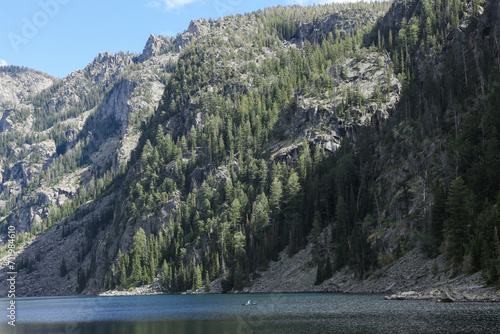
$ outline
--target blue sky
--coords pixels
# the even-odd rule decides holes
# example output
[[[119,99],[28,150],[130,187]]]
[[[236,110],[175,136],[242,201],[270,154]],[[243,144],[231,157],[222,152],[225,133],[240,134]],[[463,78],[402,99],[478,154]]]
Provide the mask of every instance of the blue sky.
[[[202,18],[215,18],[232,14],[250,12],[272,6],[297,4],[306,5],[332,2],[336,0],[272,0],[268,1],[258,0],[11,0],[2,2],[0,12],[0,65],[12,65],[25,66],[43,71],[58,77],[63,77],[76,70],[83,68],[101,52],[115,53],[120,51],[141,52],[150,34],[174,36],[178,33],[186,30],[191,20]]]

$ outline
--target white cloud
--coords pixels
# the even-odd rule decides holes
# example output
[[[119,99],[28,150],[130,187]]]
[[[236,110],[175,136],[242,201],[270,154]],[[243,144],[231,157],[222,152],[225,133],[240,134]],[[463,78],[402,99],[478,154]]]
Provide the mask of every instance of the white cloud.
[[[8,66],[8,62],[7,64],[6,60],[2,59],[0,59],[0,66]]]
[[[147,7],[156,8],[161,8],[167,11],[173,10],[174,9],[178,9],[188,4],[193,3],[198,1],[200,0],[163,0],[157,1],[159,0],[155,0],[148,3],[147,2]]]
[[[152,2],[148,2],[146,6],[152,8],[159,8],[161,5],[162,4],[158,1],[150,1]]]

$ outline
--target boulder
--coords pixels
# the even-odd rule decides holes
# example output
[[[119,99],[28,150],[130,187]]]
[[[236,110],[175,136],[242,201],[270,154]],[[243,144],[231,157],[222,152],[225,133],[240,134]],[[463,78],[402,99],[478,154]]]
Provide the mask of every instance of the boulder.
[[[455,301],[448,292],[444,291],[442,291],[441,294],[441,298],[437,300],[439,301],[437,302],[442,302],[446,303],[453,302]]]
[[[37,195],[37,203],[40,205],[52,205],[56,202],[54,196],[55,198],[54,194],[46,191],[41,190],[43,191],[38,192]]]

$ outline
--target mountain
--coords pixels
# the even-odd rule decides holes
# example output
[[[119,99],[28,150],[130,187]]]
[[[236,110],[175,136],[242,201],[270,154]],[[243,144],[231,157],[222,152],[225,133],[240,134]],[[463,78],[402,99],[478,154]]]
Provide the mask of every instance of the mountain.
[[[235,291],[324,290],[333,291],[387,291],[405,288],[435,286],[456,277],[468,282],[481,271],[483,284],[498,284],[500,248],[498,244],[500,166],[498,96],[498,1],[409,1],[279,7],[213,20],[192,21],[187,31],[174,38],[150,36],[142,54],[100,54],[91,64],[61,80],[27,69],[9,67],[1,70],[2,136],[2,225],[6,252],[9,224],[16,227],[18,294],[27,296],[40,295],[95,294],[109,289],[130,290],[143,284],[168,293],[190,290]],[[285,274],[288,284],[270,284]],[[2,271],[7,271],[7,257],[2,258]]]

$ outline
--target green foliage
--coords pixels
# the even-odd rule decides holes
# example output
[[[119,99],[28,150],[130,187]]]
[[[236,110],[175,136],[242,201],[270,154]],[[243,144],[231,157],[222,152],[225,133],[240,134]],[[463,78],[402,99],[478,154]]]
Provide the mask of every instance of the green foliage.
[[[279,214],[279,213],[281,206],[283,194],[283,191],[281,182],[278,177],[275,177],[272,182],[271,185],[270,193],[270,197],[269,201],[270,207],[275,215]]]
[[[427,233],[429,234],[422,234],[420,238],[421,248],[423,252],[427,257],[432,259],[437,257],[439,254],[439,247],[440,243],[432,233]]]
[[[193,277],[193,283],[192,288],[195,290],[199,289],[202,287],[203,283],[202,277],[201,270],[199,265],[197,265],[194,270]]]
[[[496,56],[473,51],[478,48],[447,39],[464,20],[479,21],[479,1],[396,1],[392,6],[405,16],[400,23],[376,25],[372,32],[358,24],[356,12],[384,10],[388,4],[372,3],[302,7],[278,7],[232,18],[242,27],[256,27],[253,35],[227,29],[223,38],[215,34],[187,46],[176,65],[169,64],[164,72],[172,72],[157,112],[142,125],[142,136],[126,170],[97,172],[73,200],[52,209],[37,234],[74,213],[81,204],[109,193],[113,189],[122,189],[116,208],[86,223],[85,234],[90,241],[111,222],[117,234],[124,232],[124,223],[136,225],[131,244],[117,254],[107,274],[106,284],[126,289],[159,280],[165,291],[173,292],[209,286],[209,280],[223,276],[223,290],[241,289],[252,272],[263,267],[287,246],[291,255],[306,245],[308,233],[312,233],[314,258],[318,265],[317,285],[331,276],[332,268],[352,267],[361,278],[377,263],[367,236],[386,221],[394,228],[402,221],[417,229],[423,251],[430,257],[438,255],[442,240],[446,240],[446,252],[456,267],[469,257],[472,271],[482,270],[493,284],[498,281],[498,192],[500,184],[500,130],[498,75],[488,70],[496,67]],[[399,104],[384,129],[357,129],[355,146],[345,137],[334,156],[304,139],[298,146],[296,159],[284,161],[269,151],[272,145],[297,138],[293,124],[299,98],[342,95],[334,110],[340,118],[350,118],[350,109],[384,101],[394,71],[405,81]],[[96,144],[89,135],[96,120],[91,116],[76,145],[68,145],[67,130],[60,122],[98,105],[112,89],[93,86],[63,113],[56,113],[48,104],[61,82],[35,97],[36,130],[53,129],[41,136],[1,133],[0,155],[9,156],[12,141],[20,148],[25,141],[55,140],[58,155],[30,187],[55,184],[64,176],[87,164]],[[339,68],[346,58],[363,59],[359,47],[373,45],[388,52],[392,60],[383,83],[367,100],[355,86],[340,90],[337,82],[346,76]],[[296,38],[298,29],[320,24],[327,13],[335,12],[341,17],[353,15],[354,25],[346,30],[335,29],[325,36],[307,35],[301,48],[282,48],[282,43]],[[319,240],[321,228],[332,223],[333,250],[330,255]],[[82,292],[94,268],[78,270],[78,291]],[[384,170],[392,170],[398,185],[384,184]],[[105,135],[117,131],[111,119],[101,125]],[[442,76],[430,65],[442,53]],[[91,247],[83,246],[79,258],[82,262]],[[63,225],[62,238],[72,233],[71,227]],[[151,219],[162,224],[138,225]],[[15,117],[26,118],[26,112],[20,109]],[[40,156],[32,155],[32,162],[40,162]],[[393,201],[384,195],[402,196]],[[3,199],[9,199],[9,191],[2,192]],[[21,149],[19,158],[29,154]],[[380,56],[376,65],[383,67]],[[169,212],[168,218],[159,212]]]

